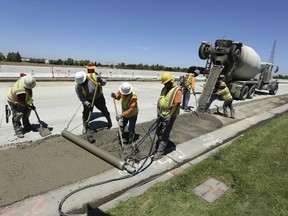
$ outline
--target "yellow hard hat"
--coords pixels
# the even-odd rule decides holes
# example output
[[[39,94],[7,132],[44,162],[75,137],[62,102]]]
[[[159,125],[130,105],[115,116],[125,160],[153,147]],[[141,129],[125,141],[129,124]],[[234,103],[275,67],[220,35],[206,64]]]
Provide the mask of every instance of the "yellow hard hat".
[[[173,81],[174,79],[174,75],[169,72],[166,72],[162,74],[161,79],[162,82],[160,83],[164,84],[170,81]]]
[[[220,86],[225,87],[226,87],[226,84],[223,80],[220,84]]]

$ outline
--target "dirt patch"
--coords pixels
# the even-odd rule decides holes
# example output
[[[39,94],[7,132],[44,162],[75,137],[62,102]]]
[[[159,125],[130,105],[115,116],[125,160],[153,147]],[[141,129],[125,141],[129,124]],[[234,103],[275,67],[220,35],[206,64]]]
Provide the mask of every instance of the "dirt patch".
[[[0,206],[4,206],[24,199],[28,197],[33,196],[85,179],[103,172],[112,168],[112,166],[79,147],[61,136],[52,136],[35,142],[24,143],[17,147],[0,151],[0,182],[1,186],[0,197]],[[201,113],[197,115],[194,113],[179,115],[170,136],[171,141],[170,146],[172,147],[191,139],[222,127],[222,122],[212,115]],[[106,151],[120,158],[121,149],[117,132],[117,128],[108,130],[106,129],[93,133],[93,137],[96,141],[90,145],[95,145]],[[139,147],[138,158],[144,158],[149,152],[155,132],[155,130]],[[135,143],[139,143],[150,127],[156,121],[152,121],[144,123],[137,124],[136,129],[137,134]],[[125,144],[125,151],[131,153],[131,148]],[[86,139],[86,136],[80,136]]]

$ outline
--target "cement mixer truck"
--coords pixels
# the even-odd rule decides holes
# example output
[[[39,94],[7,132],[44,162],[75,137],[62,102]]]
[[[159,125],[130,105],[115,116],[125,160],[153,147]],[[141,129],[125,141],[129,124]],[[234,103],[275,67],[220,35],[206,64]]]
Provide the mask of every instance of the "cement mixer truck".
[[[206,82],[201,95],[198,101],[198,111],[206,111],[207,107],[208,101],[215,88],[220,81],[225,81],[234,99],[243,100],[253,98],[255,90],[267,90],[271,95],[275,95],[278,89],[278,84],[277,80],[273,80],[273,64],[269,62],[262,62],[259,56],[253,48],[244,45],[240,42],[229,40],[220,39],[215,42],[214,48],[210,42],[202,42],[199,48],[198,54],[201,60],[207,60],[206,63],[205,70],[208,71],[208,78]],[[277,66],[275,72],[279,71]]]

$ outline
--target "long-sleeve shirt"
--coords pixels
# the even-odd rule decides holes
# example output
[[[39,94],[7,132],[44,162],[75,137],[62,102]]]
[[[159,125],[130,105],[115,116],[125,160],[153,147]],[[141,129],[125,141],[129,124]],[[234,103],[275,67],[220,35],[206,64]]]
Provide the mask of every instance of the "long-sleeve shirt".
[[[122,110],[122,116],[125,117],[134,110],[137,106],[137,98],[132,98],[129,108],[126,110]],[[122,96],[121,92],[118,90],[117,94],[116,92],[116,96],[115,98],[116,100],[120,100]],[[130,96],[128,95],[123,95],[124,100],[128,98]]]

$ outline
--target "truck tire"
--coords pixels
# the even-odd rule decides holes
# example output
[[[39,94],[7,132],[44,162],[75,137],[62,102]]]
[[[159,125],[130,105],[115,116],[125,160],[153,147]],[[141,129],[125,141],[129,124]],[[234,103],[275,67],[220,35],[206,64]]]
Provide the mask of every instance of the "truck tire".
[[[271,87],[269,91],[270,96],[271,95],[275,95],[277,93],[278,89],[278,83],[277,82],[273,82],[271,85]]]
[[[247,85],[243,87],[241,91],[239,99],[241,100],[245,100],[247,97],[249,91],[249,87]]]
[[[209,44],[202,43],[199,48],[198,53],[198,54],[200,58],[200,59],[205,60],[210,56],[208,55],[210,54],[206,53],[206,49],[211,46],[207,45]]]
[[[255,86],[251,86],[249,90],[247,95],[247,99],[252,99],[255,93],[256,87]]]

